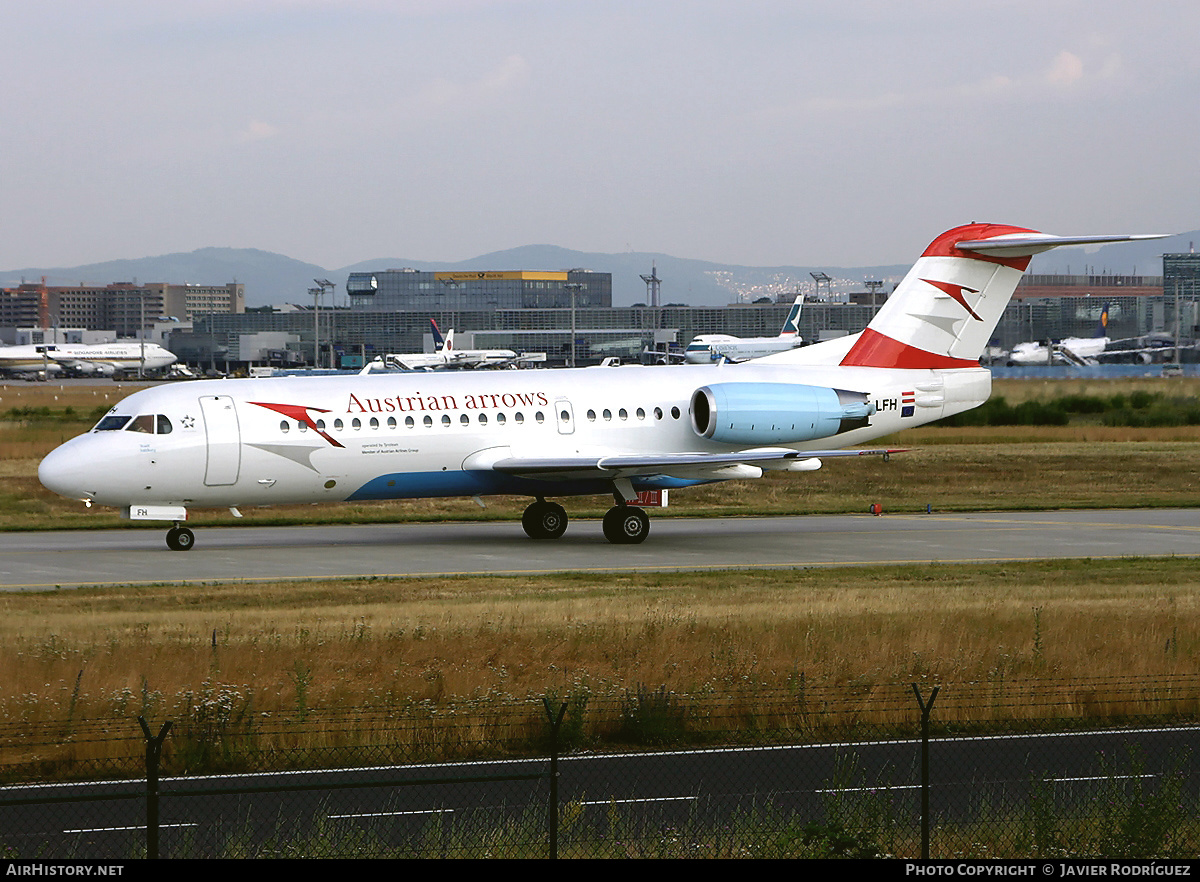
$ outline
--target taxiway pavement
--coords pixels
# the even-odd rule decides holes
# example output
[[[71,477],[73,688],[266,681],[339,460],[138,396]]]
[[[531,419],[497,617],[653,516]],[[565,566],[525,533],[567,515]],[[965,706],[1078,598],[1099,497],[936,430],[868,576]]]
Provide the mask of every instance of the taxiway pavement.
[[[174,553],[164,546],[165,531],[145,529],[0,533],[0,591],[41,590],[99,584],[174,583],[472,574],[512,574],[571,571],[632,571],[1006,561],[1062,558],[1200,555],[1200,509],[1182,509],[777,517],[765,518],[653,518],[650,536],[642,546],[613,546],[602,537],[599,521],[574,520],[562,540],[541,542],[527,540],[518,522],[197,528],[194,550]]]

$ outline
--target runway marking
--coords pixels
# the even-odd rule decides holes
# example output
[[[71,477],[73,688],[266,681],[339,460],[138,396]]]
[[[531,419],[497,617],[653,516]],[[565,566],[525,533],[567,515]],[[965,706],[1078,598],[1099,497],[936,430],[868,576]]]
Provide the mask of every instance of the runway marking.
[[[455,810],[451,809],[430,809],[426,810],[396,811],[392,812],[358,813],[328,815],[328,819],[352,819],[396,817],[453,814]]]
[[[92,828],[67,829],[62,831],[65,834],[81,834],[109,832],[145,831],[148,828],[144,825],[138,826],[123,826]],[[199,823],[163,823],[158,825],[159,829],[165,829],[197,827]]]
[[[637,804],[674,802],[693,802],[697,801],[698,797],[692,796],[679,796],[677,797],[637,798],[594,800],[585,800],[579,804],[583,806]]]

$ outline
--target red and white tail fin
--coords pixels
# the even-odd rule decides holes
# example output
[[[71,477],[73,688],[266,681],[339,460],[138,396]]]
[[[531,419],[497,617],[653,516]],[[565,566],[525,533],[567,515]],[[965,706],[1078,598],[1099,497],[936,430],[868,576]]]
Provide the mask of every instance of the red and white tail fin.
[[[989,224],[971,224],[949,230],[933,241],[840,362],[847,366],[923,369],[975,367],[1032,256],[1053,247],[1162,238],[1158,235],[1056,237],[1017,227]]]

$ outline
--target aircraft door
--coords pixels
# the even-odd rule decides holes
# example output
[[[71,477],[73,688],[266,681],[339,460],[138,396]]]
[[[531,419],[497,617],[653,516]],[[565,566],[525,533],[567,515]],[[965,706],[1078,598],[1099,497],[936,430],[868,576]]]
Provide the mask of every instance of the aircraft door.
[[[200,396],[199,401],[205,425],[207,459],[204,483],[208,486],[232,485],[237,482],[240,469],[240,428],[233,399],[229,396]]]
[[[574,433],[574,423],[573,408],[570,401],[566,399],[557,399],[555,402],[555,420],[560,434],[568,435]]]

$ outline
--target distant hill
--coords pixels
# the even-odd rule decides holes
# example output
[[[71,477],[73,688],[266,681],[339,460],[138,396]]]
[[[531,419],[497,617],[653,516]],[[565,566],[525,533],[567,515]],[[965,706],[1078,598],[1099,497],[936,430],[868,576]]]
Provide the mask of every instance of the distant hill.
[[[24,281],[36,281],[44,276],[48,285],[104,285],[117,282],[221,284],[240,282],[246,285],[247,305],[258,306],[282,302],[305,302],[307,290],[312,287],[314,278],[327,278],[344,285],[344,279],[328,275],[328,271],[318,266],[266,251],[251,249],[208,247],[189,252],[133,259],[116,260],[73,267],[29,268],[0,272],[0,287],[9,287]]]
[[[612,254],[581,252],[550,245],[530,245],[486,254],[459,262],[432,262],[406,258],[377,258],[338,269],[329,269],[263,250],[234,248],[202,248],[191,252],[90,264],[76,267],[34,268],[0,271],[0,288],[43,278],[53,285],[166,282],[173,283],[222,284],[233,281],[245,283],[247,307],[306,301],[314,279],[330,279],[338,285],[340,298],[349,272],[406,268],[433,271],[498,270],[556,270],[584,268],[613,274],[613,303],[620,306],[646,301],[646,286],[639,277],[657,266],[663,303],[684,303],[695,306],[716,306],[794,291],[801,282],[812,288],[811,272],[824,272],[835,280],[835,290],[862,290],[862,281],[873,278],[898,281],[909,264],[853,267],[807,266],[750,267],[687,259],[647,251]],[[1090,253],[1084,248],[1057,249],[1035,258],[1029,271],[1040,273],[1105,273],[1121,275],[1161,275],[1161,255],[1165,252],[1187,252],[1192,241],[1200,240],[1200,230],[1144,243],[1105,246]]]

